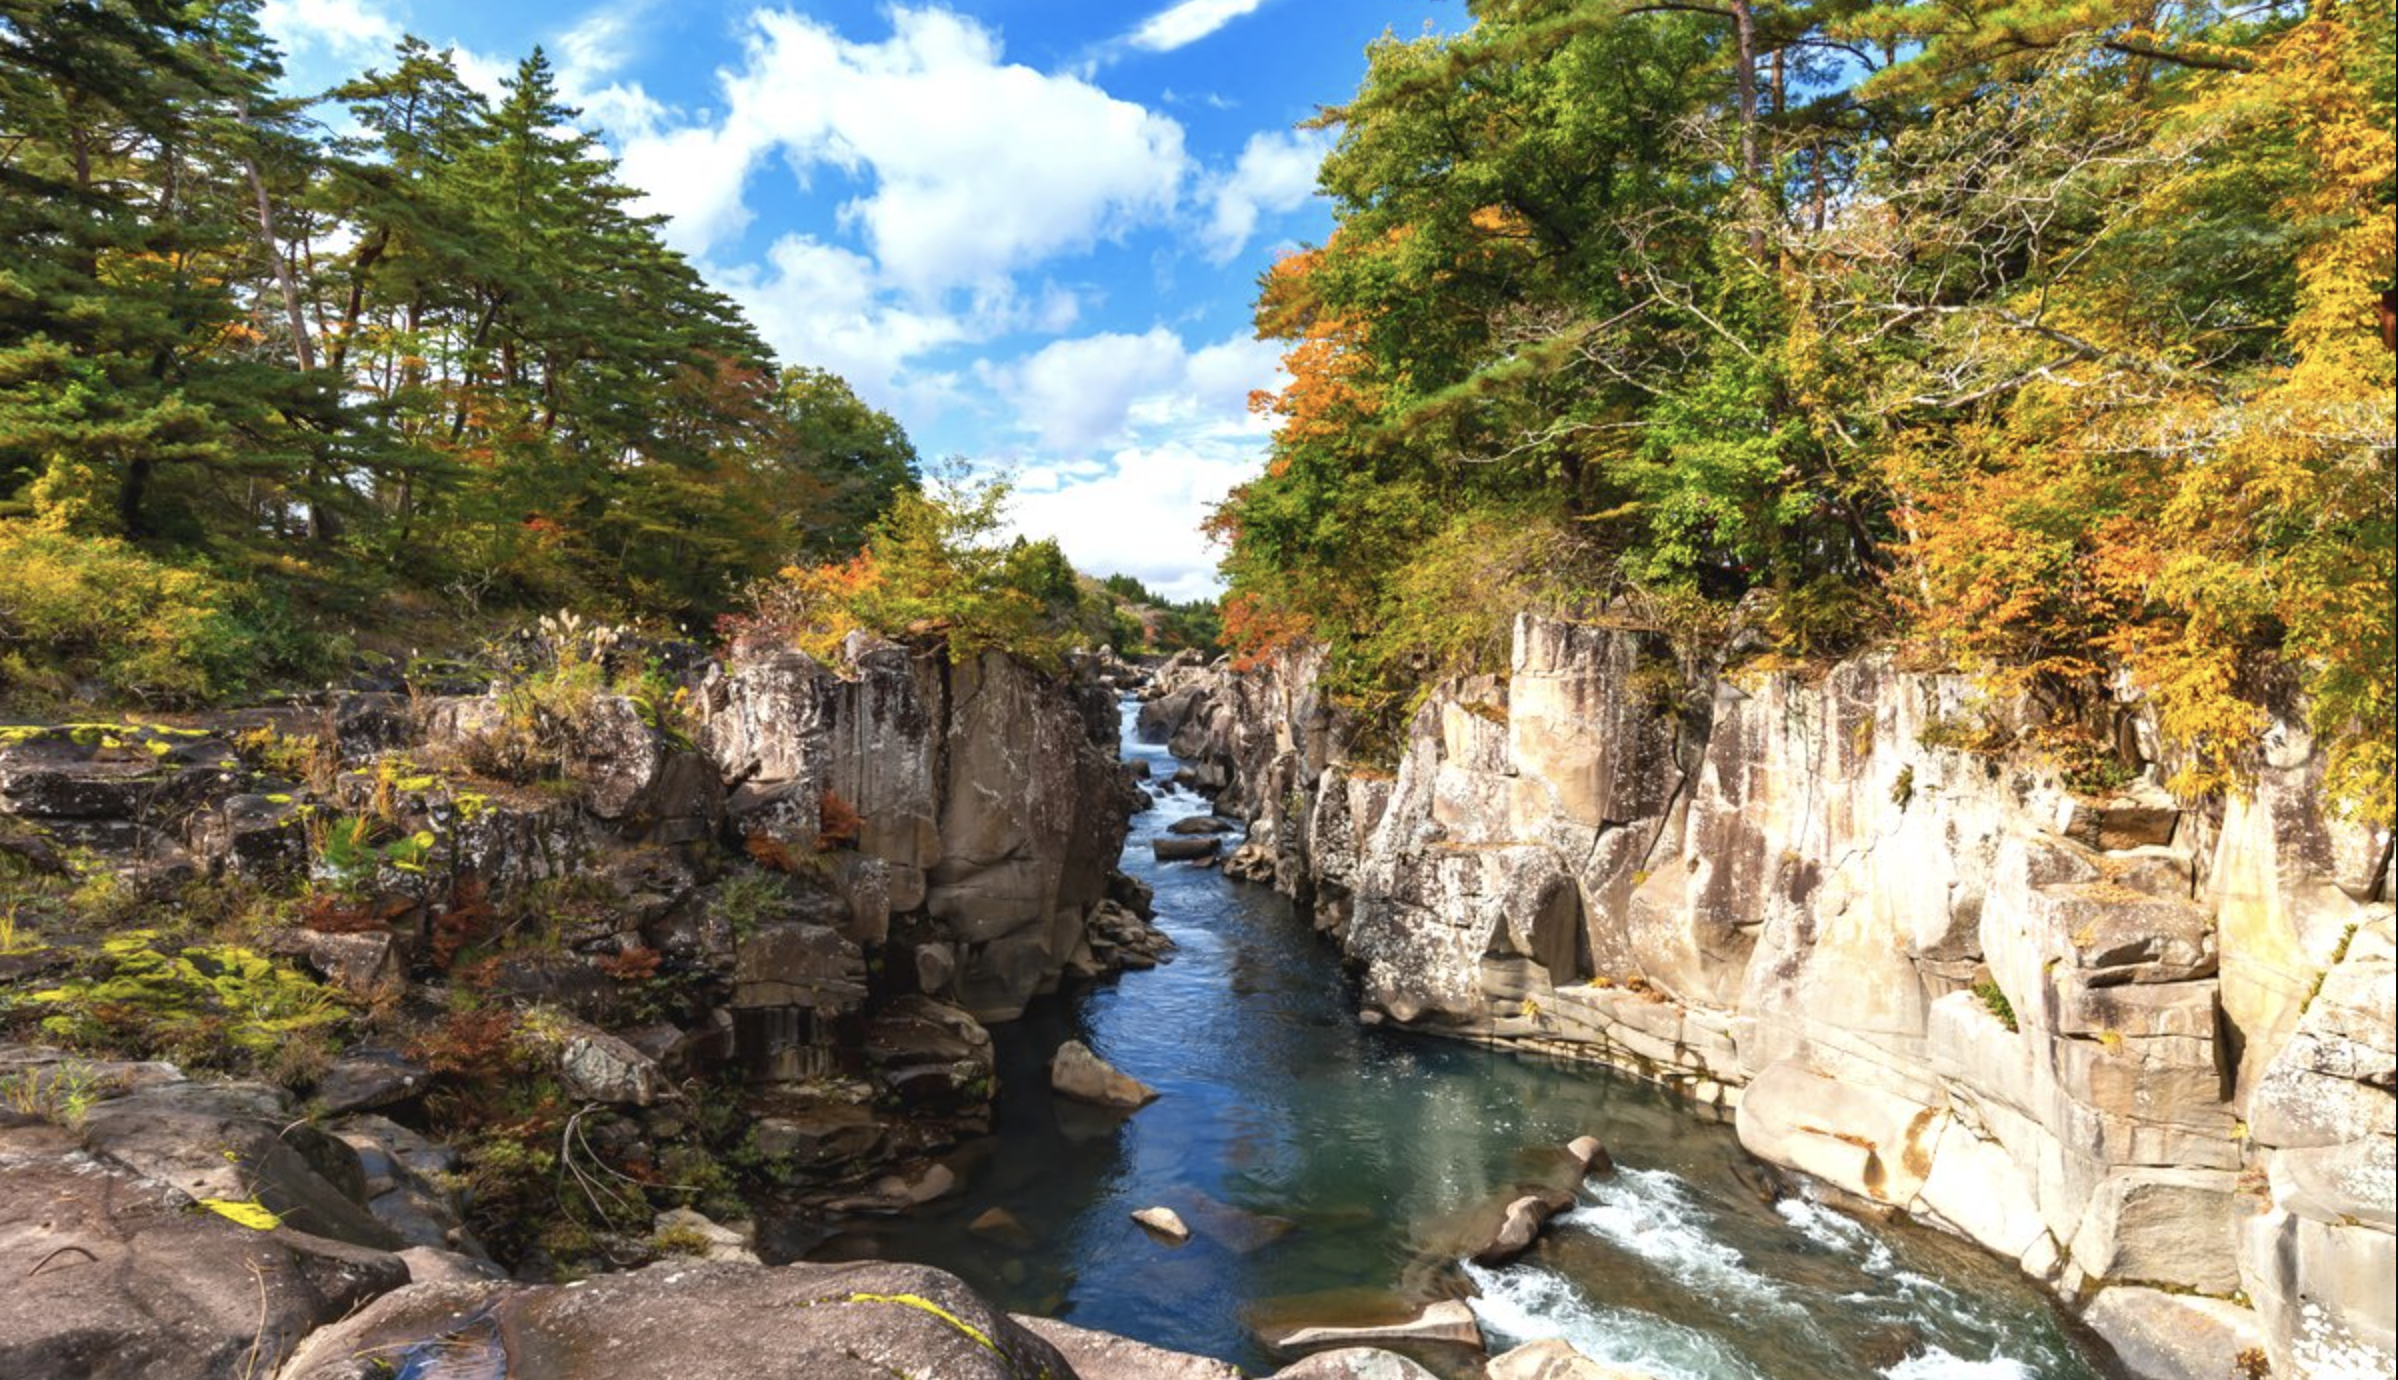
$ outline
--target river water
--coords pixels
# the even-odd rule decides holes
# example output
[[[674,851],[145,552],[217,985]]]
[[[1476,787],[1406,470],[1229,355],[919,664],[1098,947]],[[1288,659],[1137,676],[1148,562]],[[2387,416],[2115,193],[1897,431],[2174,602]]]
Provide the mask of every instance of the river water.
[[[1865,1223],[1798,1197],[1769,1201],[1730,1127],[1629,1079],[1359,1026],[1337,956],[1280,895],[1198,867],[1153,862],[1149,841],[1206,802],[1167,784],[1177,763],[1160,748],[1134,742],[1127,707],[1126,755],[1151,762],[1156,806],[1135,819],[1123,867],[1156,887],[1157,921],[1181,946],[1171,963],[1050,1002],[997,1033],[1001,1081],[994,1135],[955,1158],[965,1189],[916,1215],[846,1232],[811,1251],[816,1258],[910,1259],[955,1271],[1001,1304],[1270,1372],[1280,1362],[1257,1341],[1257,1328],[1371,1317],[1430,1298],[1468,1294],[1493,1348],[1562,1335],[1595,1358],[1645,1369],[1666,1380],[2093,1380],[2100,1373],[2044,1297],[2011,1267],[1925,1228]],[[1530,1256],[1494,1271],[1461,1264],[1458,1221],[1556,1166],[1558,1146],[1583,1133],[1603,1140],[1619,1168],[1582,1182],[1579,1202]],[[1047,1087],[1048,1056],[1072,1037],[1164,1095],[1129,1118],[1057,1101]],[[1153,1241],[1128,1215],[1158,1203],[1178,1209],[1196,1234],[1180,1248]],[[969,1228],[993,1208],[1013,1221]]]

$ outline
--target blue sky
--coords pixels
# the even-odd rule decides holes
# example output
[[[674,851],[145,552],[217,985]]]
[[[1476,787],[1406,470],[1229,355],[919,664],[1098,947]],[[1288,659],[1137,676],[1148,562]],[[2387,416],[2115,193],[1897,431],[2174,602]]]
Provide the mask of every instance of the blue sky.
[[[1371,38],[1466,24],[1458,0],[1139,0],[1134,4],[1001,0],[895,5],[836,0],[557,0],[267,0],[261,17],[284,48],[293,86],[306,90],[378,62],[403,31],[455,49],[470,80],[489,86],[537,43],[549,50],[567,89],[681,248],[742,305],[783,359],[831,368],[904,423],[927,458],[956,454],[1017,475],[1019,527],[1056,538],[1085,570],[1130,573],[1179,598],[1213,591],[1213,557],[1195,531],[1206,508],[1262,464],[1265,432],[1243,405],[1249,391],[1276,382],[1276,350],[1252,339],[1247,312],[1257,274],[1292,245],[1322,239],[1330,220],[1312,185],[1326,137],[1293,126],[1353,91]]]

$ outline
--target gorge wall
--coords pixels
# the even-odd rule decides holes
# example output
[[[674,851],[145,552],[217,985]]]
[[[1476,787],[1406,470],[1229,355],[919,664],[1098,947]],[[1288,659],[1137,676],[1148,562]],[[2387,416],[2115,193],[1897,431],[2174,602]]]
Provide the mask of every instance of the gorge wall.
[[[1140,719],[1251,832],[1226,867],[1302,899],[1360,971],[1366,1019],[1615,1065],[1736,1110],[1742,1142],[1760,1158],[1974,1239],[2055,1285],[2142,1375],[2221,1375],[2245,1354],[2285,1374],[2388,1375],[2393,1344],[2393,976],[2391,835],[2337,818],[2322,805],[2320,760],[2301,726],[2275,724],[2249,796],[2182,804],[2160,789],[2157,738],[2137,702],[2115,705],[2104,726],[2138,776],[2118,791],[2085,795],[2015,743],[2040,720],[2031,702],[1990,702],[1966,678],[1855,658],[1822,671],[1694,672],[1651,634],[1522,617],[1515,626],[1511,674],[1443,684],[1415,714],[1395,773],[1349,761],[1342,718],[1315,689],[1320,657],[1302,650],[1247,673],[1183,663],[1161,673]]]
[[[89,967],[203,956],[188,982],[264,953],[293,959],[341,994],[341,1034],[311,1062],[260,1058],[281,1087],[250,1083],[223,1116],[271,1128],[301,1107],[385,1160],[481,1128],[442,1118],[512,1092],[483,1084],[489,1062],[539,1059],[500,1083],[551,1081],[604,1163],[642,1165],[693,1147],[767,1166],[807,1205],[900,1210],[950,1183],[930,1155],[987,1127],[995,1085],[988,1022],[1007,1020],[1062,983],[1154,961],[1165,941],[1140,918],[1146,896],[1114,869],[1138,794],[1120,766],[1113,662],[1053,675],[996,652],[965,659],[858,637],[834,667],[795,653],[689,668],[674,716],[614,689],[575,698],[570,722],[546,730],[538,773],[502,770],[547,710],[509,685],[443,696],[358,687],[309,704],[166,722],[32,724],[0,734],[0,877],[29,888],[25,925],[0,961],[19,1038],[55,1031],[75,1052],[0,1042],[9,1085],[24,1104],[145,1093],[152,1066],[112,1062],[109,1030],[154,1028],[173,1003],[216,999],[145,987],[73,1030],[48,1017]],[[358,1193],[357,1155],[336,1147],[328,1186],[309,1180],[287,1198],[354,1199],[357,1244],[484,1254],[460,1192]],[[741,1106],[728,1130],[693,1110],[708,1099]],[[178,1080],[171,1097],[223,1098],[160,1064]],[[497,1253],[536,1274],[560,1263]],[[549,1114],[529,1087],[522,1115]],[[75,897],[108,898],[87,916]]]

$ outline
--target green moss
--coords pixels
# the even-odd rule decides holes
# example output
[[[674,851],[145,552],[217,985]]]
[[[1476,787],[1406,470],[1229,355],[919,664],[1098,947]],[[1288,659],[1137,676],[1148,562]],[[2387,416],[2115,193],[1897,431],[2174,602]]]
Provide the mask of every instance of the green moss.
[[[92,973],[31,994],[31,1002],[52,1012],[40,1022],[50,1036],[81,1046],[165,1054],[184,1062],[254,1071],[291,1063],[294,1046],[324,1046],[347,1020],[348,1010],[335,990],[244,946],[221,944],[163,948],[160,932],[144,929],[117,935],[103,943]]]

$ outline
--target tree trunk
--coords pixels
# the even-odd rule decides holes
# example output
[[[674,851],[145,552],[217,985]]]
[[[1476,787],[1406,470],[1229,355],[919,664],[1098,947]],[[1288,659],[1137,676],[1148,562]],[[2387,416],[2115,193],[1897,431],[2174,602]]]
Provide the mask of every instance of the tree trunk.
[[[390,234],[388,226],[378,226],[359,247],[354,263],[351,285],[340,326],[334,334],[330,349],[329,366],[339,379],[343,371],[350,344],[362,314],[367,285],[373,267],[388,246]]]
[[[1735,29],[1737,53],[1735,82],[1738,111],[1740,176],[1745,188],[1746,212],[1750,218],[1749,245],[1751,255],[1762,260],[1765,252],[1763,173],[1758,126],[1759,119],[1756,65],[1757,59],[1753,4],[1748,0],[1733,0],[1731,11]]]

